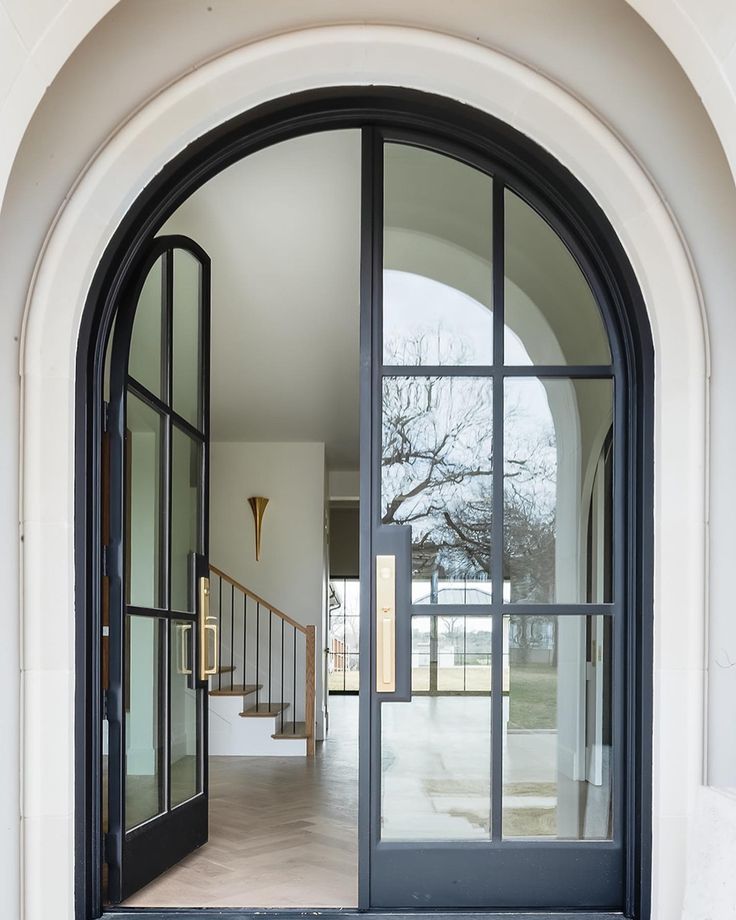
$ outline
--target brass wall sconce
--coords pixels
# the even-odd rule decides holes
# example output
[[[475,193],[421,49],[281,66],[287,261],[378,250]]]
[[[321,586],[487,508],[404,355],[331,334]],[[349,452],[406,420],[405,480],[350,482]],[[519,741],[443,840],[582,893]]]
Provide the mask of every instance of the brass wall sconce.
[[[255,524],[255,555],[256,561],[260,561],[261,547],[261,542],[262,524],[263,518],[269,499],[264,497],[250,497],[248,500],[253,513]]]

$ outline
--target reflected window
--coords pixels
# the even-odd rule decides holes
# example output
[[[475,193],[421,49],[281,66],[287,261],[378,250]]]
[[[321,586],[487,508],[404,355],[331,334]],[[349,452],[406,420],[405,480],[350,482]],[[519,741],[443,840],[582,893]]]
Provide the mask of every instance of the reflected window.
[[[491,241],[492,235],[492,181],[489,176],[450,158],[429,151],[403,145],[386,144],[384,168],[385,195],[384,218],[383,329],[384,364],[391,365],[480,365],[492,362],[493,345]]]
[[[491,735],[491,617],[416,616],[412,618],[412,677],[413,697],[411,702],[384,702],[381,708],[381,836],[383,840],[462,840],[487,839],[490,833]]]
[[[328,657],[328,688],[330,693],[355,693],[359,691],[360,658],[359,651],[360,629],[360,585],[358,579],[333,579],[329,582],[329,634]]]
[[[611,688],[612,622],[608,616],[514,616],[505,618],[504,639],[508,670],[505,692],[505,723],[503,805],[503,835],[507,837],[553,837],[559,839],[610,839],[612,828],[612,705]]]
[[[512,603],[581,603],[589,600],[593,577],[599,601],[610,601],[610,579],[605,580],[602,571],[611,572],[610,521],[602,520],[611,503],[611,475],[598,470],[601,453],[612,424],[612,386],[610,380],[511,378],[505,381],[504,426],[504,567]],[[594,487],[597,513],[593,532],[587,526]],[[596,574],[590,570],[594,562]]]

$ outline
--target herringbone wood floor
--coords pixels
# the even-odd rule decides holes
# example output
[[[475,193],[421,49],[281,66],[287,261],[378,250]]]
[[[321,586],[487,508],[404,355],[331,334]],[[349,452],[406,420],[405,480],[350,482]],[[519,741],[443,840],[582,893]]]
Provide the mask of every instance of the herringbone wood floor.
[[[210,842],[123,903],[131,907],[348,907],[357,906],[357,697],[331,698],[331,730],[328,740],[318,744],[316,758],[210,757]]]

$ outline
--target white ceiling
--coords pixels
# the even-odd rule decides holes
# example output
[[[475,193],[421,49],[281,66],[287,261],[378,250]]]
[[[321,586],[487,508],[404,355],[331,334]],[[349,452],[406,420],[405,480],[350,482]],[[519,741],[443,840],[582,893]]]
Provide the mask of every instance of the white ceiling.
[[[211,433],[214,440],[275,441],[324,441],[330,469],[350,469],[358,467],[359,285],[360,230],[360,134],[353,130],[310,135],[273,146],[238,162],[200,188],[173,216],[162,232],[181,232],[201,243],[212,259]]]

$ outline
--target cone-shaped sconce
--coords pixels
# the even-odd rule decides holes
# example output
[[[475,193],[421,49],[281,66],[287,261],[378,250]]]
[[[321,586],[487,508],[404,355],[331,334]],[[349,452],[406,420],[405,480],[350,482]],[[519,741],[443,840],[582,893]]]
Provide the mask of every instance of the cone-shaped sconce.
[[[251,507],[253,513],[255,524],[255,555],[256,561],[260,561],[262,524],[263,518],[269,499],[264,497],[250,497],[248,501]]]

